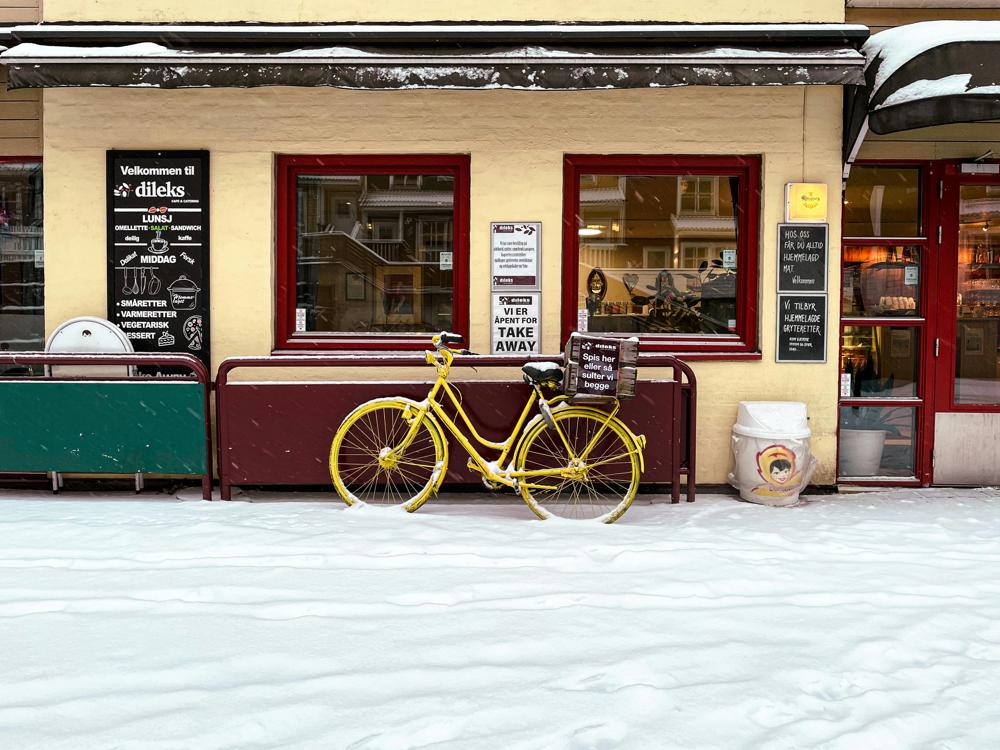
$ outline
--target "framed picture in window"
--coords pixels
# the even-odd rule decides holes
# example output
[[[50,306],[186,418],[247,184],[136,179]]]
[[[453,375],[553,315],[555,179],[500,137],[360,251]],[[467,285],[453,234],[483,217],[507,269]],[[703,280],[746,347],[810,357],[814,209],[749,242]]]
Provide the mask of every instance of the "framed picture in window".
[[[912,333],[910,329],[890,329],[889,353],[891,358],[909,358],[911,355],[911,343]]]
[[[366,280],[364,274],[353,272],[347,272],[345,275],[345,299],[348,301],[364,301],[366,298]]]
[[[375,288],[376,298],[376,323],[390,325],[410,324],[417,325],[422,319],[422,269],[418,266],[378,266],[376,270]]]
[[[963,332],[962,341],[963,355],[982,355],[984,352],[984,332],[982,328],[977,326],[965,326]]]

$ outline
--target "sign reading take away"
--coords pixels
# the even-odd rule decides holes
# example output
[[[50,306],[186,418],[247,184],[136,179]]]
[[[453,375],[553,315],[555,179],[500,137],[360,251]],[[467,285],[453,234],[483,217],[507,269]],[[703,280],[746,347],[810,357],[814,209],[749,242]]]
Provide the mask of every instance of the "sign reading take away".
[[[540,335],[540,292],[527,292],[518,294],[492,293],[491,354],[519,353],[524,354],[535,354],[539,353]]]

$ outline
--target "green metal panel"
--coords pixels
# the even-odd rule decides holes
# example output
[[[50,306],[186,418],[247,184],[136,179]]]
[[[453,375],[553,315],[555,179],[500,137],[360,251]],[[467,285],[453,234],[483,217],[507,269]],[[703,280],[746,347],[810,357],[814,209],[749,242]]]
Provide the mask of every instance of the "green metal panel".
[[[35,381],[0,382],[0,471],[21,472],[48,471],[94,473],[157,473],[200,474],[206,471],[204,392],[202,384],[190,382],[70,382],[39,379]]]

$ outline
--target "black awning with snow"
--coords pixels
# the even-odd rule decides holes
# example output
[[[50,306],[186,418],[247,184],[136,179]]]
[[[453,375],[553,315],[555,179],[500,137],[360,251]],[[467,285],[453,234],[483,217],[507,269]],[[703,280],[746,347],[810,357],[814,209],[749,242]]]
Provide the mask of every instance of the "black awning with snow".
[[[845,99],[844,158],[846,175],[867,132],[882,134],[951,123],[987,121],[1000,118],[1000,22],[976,21],[941,21],[919,23],[894,28],[872,36],[862,49],[866,58],[865,85],[849,89]]]
[[[174,88],[197,87],[321,86],[362,89],[439,88],[473,89],[574,90],[709,85],[859,84],[862,80],[863,58],[855,47],[864,39],[864,28],[843,24],[652,25],[648,24],[459,24],[247,26],[65,26],[40,24],[12,29],[16,44],[0,56],[12,88],[104,86]]]

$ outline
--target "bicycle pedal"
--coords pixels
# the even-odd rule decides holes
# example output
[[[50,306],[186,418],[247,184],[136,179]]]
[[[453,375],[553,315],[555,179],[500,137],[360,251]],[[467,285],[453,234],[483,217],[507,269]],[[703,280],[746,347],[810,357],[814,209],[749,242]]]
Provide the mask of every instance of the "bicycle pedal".
[[[481,467],[473,461],[470,457],[467,462],[467,468],[483,475],[483,471]]]

